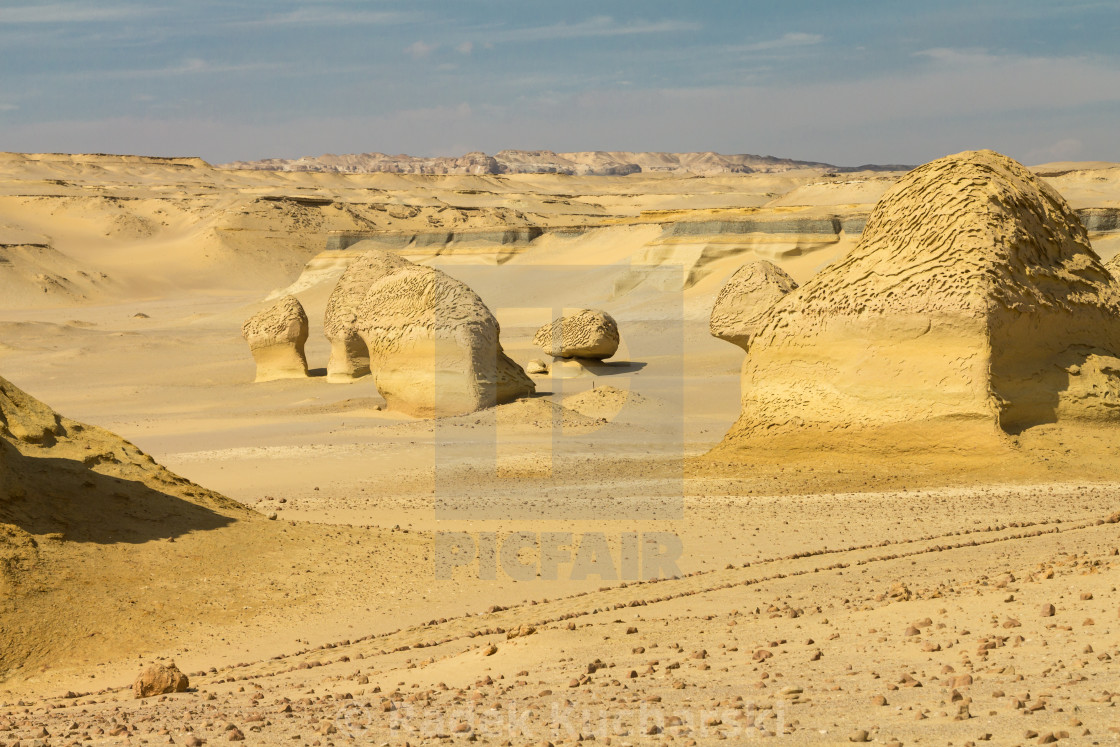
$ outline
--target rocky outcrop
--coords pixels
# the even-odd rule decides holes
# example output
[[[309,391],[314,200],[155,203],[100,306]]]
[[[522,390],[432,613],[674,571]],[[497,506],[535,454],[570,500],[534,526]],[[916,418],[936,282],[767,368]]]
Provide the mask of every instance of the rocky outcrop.
[[[783,297],[798,287],[796,282],[784,271],[769,261],[761,260],[744,265],[731,276],[716,298],[710,318],[710,333],[748,351],[751,338],[769,310]]]
[[[242,331],[257,365],[256,383],[281,379],[306,377],[308,373],[304,347],[309,335],[307,316],[300,302],[293,296],[287,296],[271,307],[253,316],[243,324]]]
[[[333,348],[328,373],[333,380],[353,379],[367,367],[390,409],[421,417],[464,414],[533,393],[536,384],[502,351],[498,322],[476,293],[464,284],[434,268],[414,264],[390,252],[371,250],[352,263],[342,275],[326,306],[325,329]]]
[[[967,432],[979,439],[1054,421],[1119,422],[1120,289],[1091,248],[1084,226],[1059,194],[1019,163],[988,150],[940,158],[907,174],[879,201],[854,249],[772,307],[759,324],[744,364],[742,416],[726,437],[729,443],[793,434],[815,437],[887,428],[920,429],[927,443],[939,433],[956,444]]]
[[[593,309],[582,309],[573,314],[563,316],[538,329],[532,342],[551,356],[561,358],[578,358],[600,360],[611,357],[617,351],[620,341],[617,323],[606,311]]]
[[[173,662],[168,665],[156,664],[149,665],[138,676],[133,685],[133,691],[135,698],[140,699],[162,694],[186,692],[189,686],[188,677],[178,669]]]

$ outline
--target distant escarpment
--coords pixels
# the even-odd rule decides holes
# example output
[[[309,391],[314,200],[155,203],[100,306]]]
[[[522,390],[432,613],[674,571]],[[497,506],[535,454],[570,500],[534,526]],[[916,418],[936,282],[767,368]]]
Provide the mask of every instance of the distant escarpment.
[[[492,156],[479,152],[472,152],[459,157],[418,157],[372,153],[337,155],[331,154],[293,159],[266,159],[255,161],[240,161],[224,164],[222,168],[237,169],[355,173],[462,174],[508,174],[623,175],[654,172],[710,175],[729,173],[765,173],[811,168],[845,171],[850,170],[823,163],[747,154],[724,155],[712,152],[692,153],[601,151],[558,153],[551,151],[504,150]],[[870,165],[858,167],[858,170],[897,170],[904,167],[882,167]]]

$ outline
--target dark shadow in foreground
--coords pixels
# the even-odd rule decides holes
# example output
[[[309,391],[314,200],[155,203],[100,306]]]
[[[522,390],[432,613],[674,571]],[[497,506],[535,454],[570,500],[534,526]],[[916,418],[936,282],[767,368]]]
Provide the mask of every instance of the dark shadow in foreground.
[[[0,438],[0,523],[12,524],[34,535],[57,533],[65,540],[106,544],[121,543],[138,543],[178,537],[193,531],[217,529],[231,524],[236,520],[172,493],[196,496],[202,503],[216,495],[185,480],[174,482],[177,478],[153,464],[152,468],[167,480],[166,492],[136,480],[113,477],[96,471],[83,462],[67,459],[24,455],[8,442]]]

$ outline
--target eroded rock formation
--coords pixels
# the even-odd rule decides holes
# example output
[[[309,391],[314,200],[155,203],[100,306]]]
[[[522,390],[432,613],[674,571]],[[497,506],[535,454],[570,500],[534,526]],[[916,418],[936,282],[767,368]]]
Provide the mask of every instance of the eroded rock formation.
[[[712,335],[748,350],[750,341],[767,312],[783,297],[798,287],[796,282],[784,271],[769,261],[761,260],[743,265],[729,279],[716,298],[710,318],[710,331]]]
[[[536,384],[504,352],[499,341],[499,323],[475,292],[465,285],[437,269],[412,263],[390,252],[371,250],[351,264],[341,277],[326,306],[325,329],[333,348],[328,370],[335,380],[356,377],[367,367],[390,409],[421,417],[464,414],[533,393]]]
[[[913,170],[883,195],[855,249],[775,304],[759,323],[742,370],[742,415],[728,435],[728,442],[787,434],[825,434],[839,445],[845,433],[887,428],[922,429],[926,437],[942,425],[945,440],[991,437],[1054,421],[1120,422],[1120,288],[1092,250],[1083,224],[1056,191],[1016,162],[990,150],[948,156]]]
[[[242,333],[248,342],[257,366],[256,382],[262,382],[288,378],[302,378],[308,375],[304,346],[308,338],[308,319],[300,302],[293,296],[287,296],[273,306],[253,316],[243,324]]]
[[[565,315],[541,327],[534,336],[533,343],[551,356],[561,358],[578,358],[598,360],[609,358],[617,351],[620,341],[617,323],[607,312],[595,309],[583,309],[571,314]]]

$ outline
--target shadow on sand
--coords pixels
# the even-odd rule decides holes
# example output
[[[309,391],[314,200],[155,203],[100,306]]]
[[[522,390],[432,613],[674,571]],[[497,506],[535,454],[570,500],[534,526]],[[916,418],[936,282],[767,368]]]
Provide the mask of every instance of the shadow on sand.
[[[76,460],[24,455],[8,442],[0,438],[0,523],[12,524],[33,535],[59,533],[64,540],[105,544],[120,543],[138,543],[178,537],[193,531],[216,529],[232,524],[235,519],[135,480],[108,476]],[[207,491],[185,482],[179,487],[167,486],[172,490],[206,495]]]

